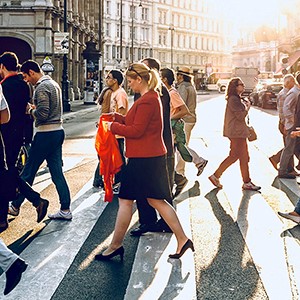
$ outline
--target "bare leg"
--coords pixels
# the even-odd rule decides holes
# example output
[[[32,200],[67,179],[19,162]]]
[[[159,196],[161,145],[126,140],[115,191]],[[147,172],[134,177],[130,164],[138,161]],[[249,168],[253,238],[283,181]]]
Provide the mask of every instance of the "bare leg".
[[[122,246],[123,240],[129,226],[132,216],[132,212],[133,202],[132,200],[128,200],[122,199],[119,198],[119,207],[116,220],[114,232],[112,240],[109,246],[102,254],[107,255],[111,254],[111,253]]]
[[[173,207],[168,203],[164,200],[159,200],[151,198],[147,198],[149,204],[157,210],[168,225],[172,230],[177,240],[177,249],[176,253],[179,253],[185,243],[187,242],[188,238],[185,234],[182,227],[180,223],[177,215]]]

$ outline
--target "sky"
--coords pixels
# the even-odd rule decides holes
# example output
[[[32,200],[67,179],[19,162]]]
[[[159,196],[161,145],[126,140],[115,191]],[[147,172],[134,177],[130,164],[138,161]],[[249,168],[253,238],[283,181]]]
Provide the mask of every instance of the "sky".
[[[222,0],[218,0],[220,4],[224,6],[224,12],[231,18],[242,28],[254,29],[263,25],[268,25],[277,28],[279,19],[280,12],[285,4],[286,7],[287,3],[296,0],[228,0],[226,1]]]

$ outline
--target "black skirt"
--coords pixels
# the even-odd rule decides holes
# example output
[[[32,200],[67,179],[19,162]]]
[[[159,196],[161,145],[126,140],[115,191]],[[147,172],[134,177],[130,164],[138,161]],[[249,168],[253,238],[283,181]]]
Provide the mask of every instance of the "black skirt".
[[[166,162],[166,156],[164,156],[145,158],[129,158],[127,164],[124,169],[122,176],[121,185],[119,194],[119,198],[131,200],[151,198],[162,200],[171,198],[171,190],[169,184],[167,167]]]

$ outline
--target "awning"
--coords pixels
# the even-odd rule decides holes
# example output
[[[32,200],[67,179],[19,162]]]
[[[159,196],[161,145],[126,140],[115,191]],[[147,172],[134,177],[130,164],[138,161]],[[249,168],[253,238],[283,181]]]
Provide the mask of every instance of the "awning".
[[[296,51],[288,57],[288,62],[285,67],[283,67],[281,66],[277,71],[276,69],[275,75],[281,74],[283,69],[289,70],[296,62],[300,57],[300,50],[298,50]]]

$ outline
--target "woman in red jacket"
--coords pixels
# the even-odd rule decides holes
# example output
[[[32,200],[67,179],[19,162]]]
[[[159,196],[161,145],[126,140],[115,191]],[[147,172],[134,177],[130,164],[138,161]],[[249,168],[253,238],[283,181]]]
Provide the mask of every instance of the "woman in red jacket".
[[[180,258],[189,247],[194,252],[194,247],[192,241],[185,235],[174,208],[165,200],[171,193],[168,181],[168,176],[166,164],[166,149],[162,137],[162,111],[161,104],[157,90],[160,85],[159,74],[153,69],[149,69],[144,63],[134,63],[128,69],[126,74],[129,87],[136,93],[140,93],[141,97],[136,101],[128,112],[126,116],[114,113],[115,122],[108,122],[108,127],[113,134],[117,134],[125,137],[126,150],[125,154],[128,160],[121,183],[119,195],[119,208],[117,216],[113,238],[108,248],[103,252],[95,257],[96,260],[107,260],[119,255],[123,260],[124,250],[123,245],[123,240],[130,223],[132,215],[133,203],[134,199],[147,199],[150,205],[156,209],[161,215],[175,234],[177,241],[177,249],[175,254],[168,255],[171,258]]]

